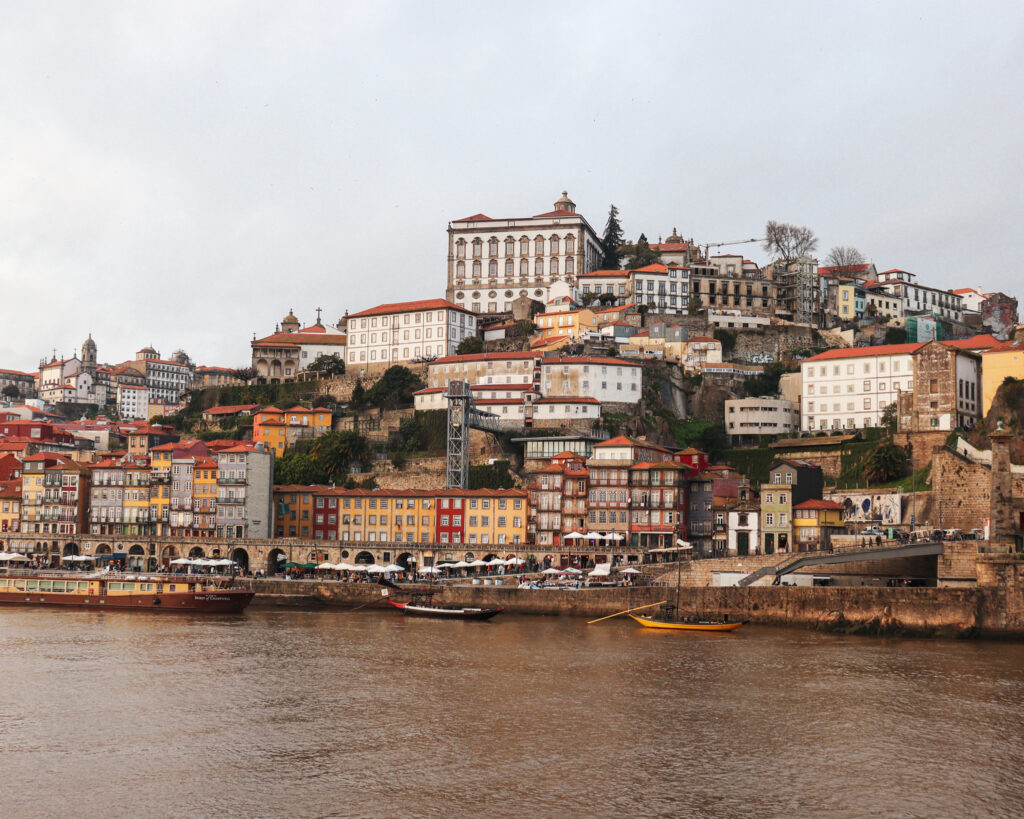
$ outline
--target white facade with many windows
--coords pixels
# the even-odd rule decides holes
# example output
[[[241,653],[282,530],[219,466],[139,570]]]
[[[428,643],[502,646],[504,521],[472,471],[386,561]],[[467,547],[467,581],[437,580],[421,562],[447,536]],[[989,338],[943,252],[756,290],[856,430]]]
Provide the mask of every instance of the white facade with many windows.
[[[582,215],[576,213],[574,204],[563,190],[562,198],[555,203],[553,211],[526,218],[496,219],[480,214],[453,221],[449,225],[448,271],[446,299],[476,313],[508,312],[514,299],[524,296],[547,303],[551,285],[560,281],[574,288],[578,275],[597,269],[603,256],[600,238]]]
[[[882,415],[887,407],[897,402],[900,392],[913,392],[914,373],[913,354],[921,345],[905,344],[833,350],[812,357],[802,362],[801,430],[806,432],[823,430],[846,429],[881,426]]]
[[[454,354],[461,340],[477,335],[476,315],[441,298],[423,301],[387,304],[347,316],[347,368],[379,365],[388,366],[407,361],[430,360]]]
[[[962,296],[952,292],[922,285],[916,282],[916,274],[897,269],[892,269],[879,274],[879,280],[884,290],[892,296],[900,299],[902,304],[902,315],[925,313],[936,315],[959,322],[963,322],[963,301]]]

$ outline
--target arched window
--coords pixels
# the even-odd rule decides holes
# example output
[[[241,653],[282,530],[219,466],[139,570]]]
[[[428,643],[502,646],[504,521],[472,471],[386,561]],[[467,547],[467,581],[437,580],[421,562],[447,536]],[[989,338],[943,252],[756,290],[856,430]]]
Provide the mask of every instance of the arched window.
[[[515,252],[515,240],[510,236],[505,239],[505,256],[513,256]]]
[[[489,256],[493,257],[498,255],[498,240],[492,237],[488,243],[488,248]]]
[[[512,259],[507,259],[505,263],[505,277],[512,277],[514,274],[514,264]]]
[[[565,264],[565,271],[568,276],[574,273],[574,258],[571,256],[566,259]]]
[[[458,261],[456,267],[456,278],[460,279],[464,278],[465,274],[465,263],[462,261]]]
[[[544,272],[544,264],[542,259],[538,258],[535,262],[535,275],[538,279],[543,278]]]
[[[466,254],[466,243],[464,239],[459,239],[456,243],[456,254],[457,258],[464,259]]]
[[[497,275],[498,267],[496,259],[491,259],[489,262],[489,277],[496,277]]]
[[[529,256],[529,241],[527,237],[523,236],[520,240],[520,256]]]
[[[549,248],[549,253],[552,255],[557,255],[559,252],[560,239],[557,235],[553,235],[550,237]]]
[[[477,260],[473,262],[473,269],[472,274],[475,280],[481,276],[481,261]]]
[[[519,273],[520,277],[528,277],[529,271],[529,265],[528,260],[524,258],[520,260],[520,264]]]
[[[537,256],[543,255],[544,249],[544,242],[543,237],[537,236],[534,242],[534,251]]]
[[[552,258],[550,262],[550,274],[553,278],[557,276],[559,272],[559,260],[556,258]]]
[[[473,240],[472,246],[473,250],[473,258],[480,258],[482,254],[482,241],[478,238]]]
[[[575,254],[575,238],[571,233],[565,237],[565,250],[566,254]]]

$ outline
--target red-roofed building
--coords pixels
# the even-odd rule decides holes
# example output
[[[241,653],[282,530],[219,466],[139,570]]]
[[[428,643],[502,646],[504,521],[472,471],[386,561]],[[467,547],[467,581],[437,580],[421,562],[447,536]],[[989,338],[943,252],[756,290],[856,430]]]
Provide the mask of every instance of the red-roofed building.
[[[803,552],[830,548],[832,535],[839,533],[845,533],[846,529],[843,517],[843,506],[832,501],[817,499],[809,499],[793,506],[793,528],[796,551]]]
[[[384,304],[348,316],[347,372],[371,372],[383,370],[393,365],[411,361],[428,361],[455,354],[459,345],[464,339],[477,336],[477,316],[464,307],[444,299],[430,299],[417,301]]]
[[[347,345],[347,334],[340,329],[322,324],[318,316],[317,323],[303,329],[291,310],[273,334],[258,339],[254,337],[251,343],[252,353],[252,367],[258,379],[264,382],[275,383],[293,381],[321,356],[336,356],[342,361],[346,361]]]
[[[7,547],[6,536],[10,533],[17,533],[20,529],[20,510],[21,504],[22,482],[20,478],[0,482],[0,551],[4,551]]]
[[[22,485],[21,533],[30,534],[44,542],[44,551],[48,553],[51,564],[59,564],[64,544],[59,541],[63,537],[87,532],[86,511],[88,506],[90,473],[88,469],[60,455],[41,453],[26,458],[23,464]]]
[[[496,219],[480,214],[452,221],[447,229],[449,242],[446,299],[477,313],[510,312],[513,300],[525,296],[546,304],[552,296],[551,287],[556,284],[570,288],[575,287],[578,276],[597,269],[603,259],[601,240],[564,191],[552,210],[530,217]]]

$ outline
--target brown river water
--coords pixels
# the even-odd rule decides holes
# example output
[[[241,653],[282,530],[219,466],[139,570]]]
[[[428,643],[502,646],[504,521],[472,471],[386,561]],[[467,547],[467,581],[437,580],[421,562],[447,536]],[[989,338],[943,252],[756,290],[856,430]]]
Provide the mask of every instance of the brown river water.
[[[621,619],[590,626],[575,618],[501,616],[488,624],[405,619],[399,613],[253,609],[237,618],[3,608],[0,612],[0,815],[9,816],[183,817],[473,816],[506,817],[1021,816],[1024,812],[1024,644],[851,637],[753,626],[721,635],[652,632]]]

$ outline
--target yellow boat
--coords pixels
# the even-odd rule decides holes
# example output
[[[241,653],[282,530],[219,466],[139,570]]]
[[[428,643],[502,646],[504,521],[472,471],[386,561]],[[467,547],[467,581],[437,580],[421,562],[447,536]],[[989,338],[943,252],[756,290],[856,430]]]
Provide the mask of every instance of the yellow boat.
[[[628,614],[632,619],[646,628],[722,632],[732,631],[747,623],[748,621],[727,622],[723,621],[701,621],[691,622],[668,620],[660,620],[648,615],[640,615]]]

